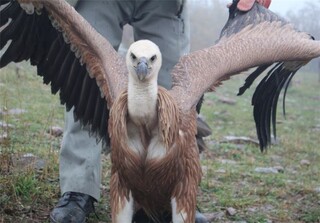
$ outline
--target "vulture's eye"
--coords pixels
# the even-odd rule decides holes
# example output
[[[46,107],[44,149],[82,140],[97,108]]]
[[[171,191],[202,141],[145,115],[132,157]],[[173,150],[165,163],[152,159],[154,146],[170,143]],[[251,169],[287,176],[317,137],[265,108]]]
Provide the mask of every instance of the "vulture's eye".
[[[133,60],[136,60],[137,58],[132,52],[130,55]]]
[[[154,62],[156,60],[157,56],[155,55],[150,58],[151,62]]]

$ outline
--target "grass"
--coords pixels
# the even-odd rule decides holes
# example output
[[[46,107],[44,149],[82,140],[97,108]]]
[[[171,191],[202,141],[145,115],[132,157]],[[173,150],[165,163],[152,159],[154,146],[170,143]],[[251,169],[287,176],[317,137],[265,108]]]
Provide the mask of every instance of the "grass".
[[[267,152],[262,154],[254,144],[243,144],[221,143],[226,135],[245,136],[256,139],[255,127],[253,121],[250,101],[253,89],[241,97],[235,97],[238,87],[242,85],[244,79],[244,75],[236,77],[226,83],[214,94],[207,95],[206,100],[202,113],[213,130],[213,134],[207,141],[209,149],[202,154],[203,178],[200,186],[198,199],[200,209],[206,213],[222,213],[216,222],[230,222],[234,221],[257,222],[320,222],[320,146],[320,95],[318,78],[316,74],[301,72],[294,79],[287,97],[287,115],[285,119],[282,115],[280,106],[278,117],[278,138],[280,143],[269,148]],[[60,105],[58,97],[50,94],[50,88],[42,84],[42,80],[35,75],[35,71],[28,67],[17,75],[13,67],[0,70],[0,110],[5,111],[16,108],[27,110],[21,115],[0,114],[0,122],[5,122],[15,126],[11,129],[0,128],[0,135],[7,134],[9,138],[0,144],[0,222],[48,222],[48,215],[60,196],[58,177],[59,149],[61,137],[54,137],[46,132],[52,126],[63,126],[64,107]],[[108,156],[103,156],[103,169],[102,198],[97,207],[97,214],[99,218],[92,216],[88,222],[110,222],[109,214],[110,210],[108,202],[110,167],[110,162]],[[34,167],[34,162],[21,162],[23,155],[30,153],[44,161],[46,165],[40,169]],[[283,167],[283,172],[275,174],[265,174],[256,172],[254,168],[278,166]],[[235,105],[221,103],[219,99],[222,95],[236,101]],[[237,213],[231,216],[225,213],[228,208],[234,208]],[[308,161],[304,165],[302,160]]]

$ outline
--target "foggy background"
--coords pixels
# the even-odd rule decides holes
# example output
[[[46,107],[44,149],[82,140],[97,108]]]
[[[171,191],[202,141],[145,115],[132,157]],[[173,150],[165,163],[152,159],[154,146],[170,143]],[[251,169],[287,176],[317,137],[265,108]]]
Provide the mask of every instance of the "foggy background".
[[[232,0],[187,0],[190,14],[191,24],[191,51],[203,48],[214,44],[215,40],[219,39],[220,32],[226,21],[228,16],[228,11],[225,6]],[[316,40],[320,40],[320,0],[272,0],[270,7],[270,9],[291,22],[300,30],[308,33],[315,37]],[[320,58],[312,61],[305,69],[310,71],[319,72],[320,76]]]
[[[192,51],[204,48],[214,44],[219,37],[221,29],[227,21],[228,13],[226,6],[232,0],[186,0],[188,10],[190,15],[191,43],[191,51]],[[272,0],[270,9],[291,22],[300,30],[308,33],[315,37],[316,40],[320,40],[320,0]],[[132,35],[132,31],[130,27],[126,25],[123,40],[123,47],[127,48],[133,40]],[[319,72],[320,76],[320,58],[314,60],[305,68],[309,71]]]

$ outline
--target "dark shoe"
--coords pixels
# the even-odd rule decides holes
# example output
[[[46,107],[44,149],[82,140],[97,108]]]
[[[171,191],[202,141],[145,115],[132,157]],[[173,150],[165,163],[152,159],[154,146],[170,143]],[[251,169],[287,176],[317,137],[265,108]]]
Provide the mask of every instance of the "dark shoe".
[[[55,207],[50,214],[50,221],[53,223],[84,223],[86,219],[86,217],[88,217],[90,213],[94,212],[94,203],[96,200],[92,197],[88,195],[80,193],[72,192],[67,192],[63,194],[63,195],[59,200],[57,205]]]

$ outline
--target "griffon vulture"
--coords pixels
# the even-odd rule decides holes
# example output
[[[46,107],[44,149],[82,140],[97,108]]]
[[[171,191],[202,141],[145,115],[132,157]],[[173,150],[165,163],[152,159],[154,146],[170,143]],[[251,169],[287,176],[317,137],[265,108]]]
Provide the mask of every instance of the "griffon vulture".
[[[260,66],[249,78],[241,93],[247,88],[257,75],[275,62],[280,62],[275,69],[271,70],[255,93],[253,101],[255,108],[254,115],[262,148],[269,143],[271,118],[274,114],[279,92],[300,66],[320,55],[320,42],[313,40],[308,34],[296,31],[292,26],[261,6],[255,4],[250,12],[246,13],[237,10],[234,3],[230,8],[230,16],[220,39],[214,46],[183,56],[172,70],[173,86],[170,91],[157,86],[157,77],[161,62],[161,54],[157,46],[148,40],[139,41],[133,44],[128,51],[125,63],[104,37],[100,35],[71,7],[63,0],[1,0],[0,29],[0,41],[1,49],[11,40],[10,44],[0,61],[0,68],[12,61],[30,60],[31,64],[37,66],[37,74],[42,76],[45,84],[51,83],[52,93],[60,92],[61,101],[69,109],[74,106],[75,115],[82,123],[91,125],[91,131],[108,143],[110,136],[112,168],[110,188],[111,196],[112,222],[130,223],[136,207],[141,207],[151,219],[157,220],[163,211],[171,213],[173,223],[194,222],[197,188],[201,178],[201,172],[196,141],[196,105],[203,94],[214,89],[232,76],[255,66]]]

